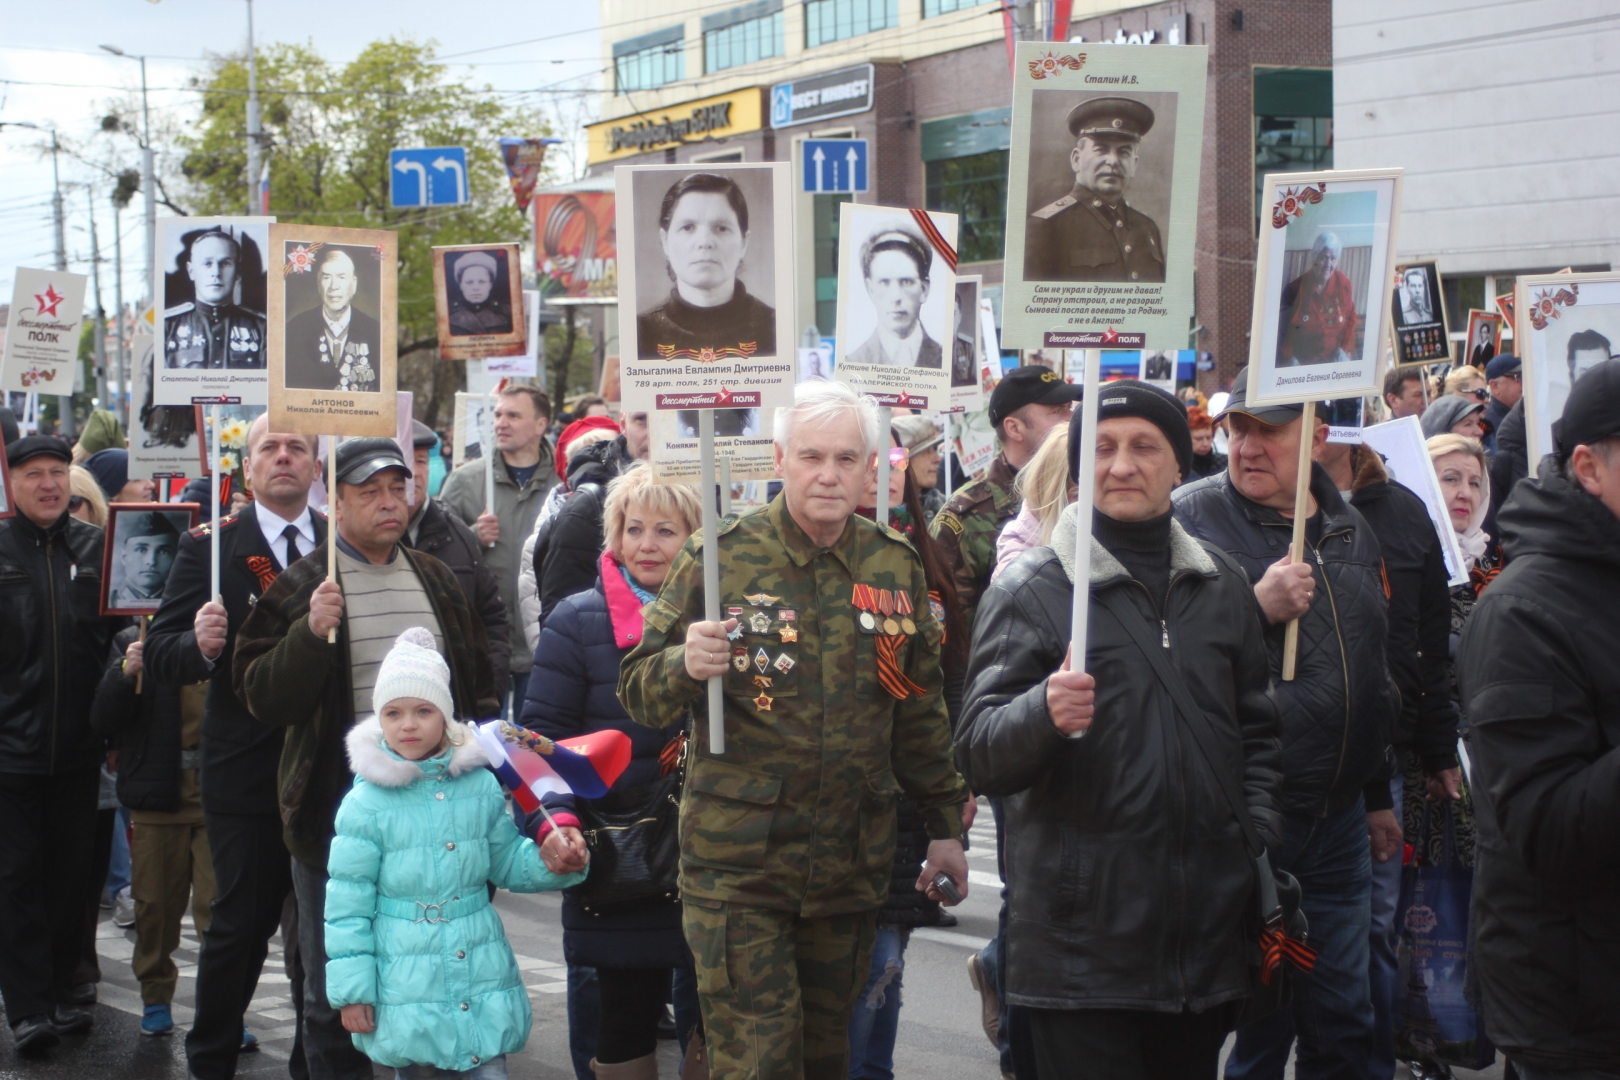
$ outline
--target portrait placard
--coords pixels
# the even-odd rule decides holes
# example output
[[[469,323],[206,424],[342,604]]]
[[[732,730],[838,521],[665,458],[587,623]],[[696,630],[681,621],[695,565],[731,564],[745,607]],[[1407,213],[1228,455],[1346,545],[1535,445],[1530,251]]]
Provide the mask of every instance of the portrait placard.
[[[279,224],[270,226],[269,325],[270,421],[274,430],[292,433],[390,437],[396,426],[397,332],[397,235],[390,231]]]
[[[195,503],[115,503],[109,506],[103,557],[100,611],[102,615],[142,616],[155,614],[161,602],[164,588],[177,553],[180,536],[198,524],[200,507]]]
[[[1171,394],[1175,393],[1176,373],[1179,356],[1179,350],[1145,350],[1141,352],[1140,368],[1136,378]],[[1079,362],[1074,365],[1078,374]]]
[[[232,474],[243,467],[247,445],[247,434],[254,420],[267,411],[267,406],[238,404],[206,405],[199,403],[193,407],[195,414],[195,429],[199,433],[197,461],[200,470],[196,475],[205,477],[210,475],[215,467],[220,467],[226,475]],[[216,408],[219,416],[219,461],[213,461],[213,415]]]
[[[1283,173],[1265,177],[1250,343],[1248,399],[1253,404],[1278,404],[1379,393],[1381,382],[1381,343],[1392,292],[1383,285],[1391,279],[1401,187],[1401,169]]]
[[[1318,402],[1316,417],[1326,423],[1328,428],[1327,442],[1358,445],[1363,442],[1362,433],[1364,425],[1364,397],[1350,397]]]
[[[1208,47],[1146,48],[1126,45],[1022,42],[1017,45],[1013,92],[1002,325],[1003,344],[1018,348],[1175,348],[1185,343],[1193,303],[1192,282],[1208,59]]]
[[[515,353],[489,357],[486,369],[492,374],[533,378],[537,376],[542,340],[540,325],[540,303],[538,290],[523,290],[523,323],[525,327],[525,340],[522,350]]]
[[[156,307],[161,358],[156,363],[153,401],[162,406],[191,406],[196,398],[235,398],[260,406],[268,403],[267,334],[267,273],[270,217],[160,218],[156,223],[154,280],[162,291]]]
[[[1495,296],[1493,303],[1497,310],[1503,317],[1507,336],[1516,337],[1517,333],[1515,318],[1515,294],[1512,290]]]
[[[1469,309],[1468,314],[1468,328],[1462,355],[1463,362],[1482,369],[1499,353],[1503,321],[1501,314],[1480,309]]]
[[[153,399],[157,356],[156,339],[152,334],[138,333],[131,338],[131,354],[135,361],[130,417],[128,474],[131,479],[153,479],[192,476],[199,460],[194,408],[191,404],[171,406],[156,405]]]
[[[980,297],[980,330],[981,352],[980,380],[981,390],[986,400],[1002,376],[1002,361],[993,304],[989,297]]]
[[[0,389],[42,394],[71,394],[74,390],[74,369],[77,362],[87,277],[63,271],[30,269],[17,267],[3,351],[0,355]]]
[[[955,338],[957,215],[923,210],[877,206],[847,202],[840,205],[840,256],[834,378],[874,397],[880,405],[936,412],[950,409],[951,371],[946,352]]]
[[[0,453],[0,519],[8,518],[15,515],[15,505],[12,497],[9,467],[5,454]]]
[[[483,454],[483,448],[492,423],[495,400],[484,393],[460,391],[455,394],[453,442],[452,451],[452,469],[459,468],[467,461]]]
[[[1441,544],[1450,586],[1467,583],[1469,575],[1427,448],[1419,417],[1409,416],[1362,428],[1362,442],[1381,456],[1389,478],[1410,490],[1422,500]]]
[[[617,167],[617,235],[628,240],[619,252],[619,325],[622,411],[648,413],[651,461],[661,481],[691,481],[699,477],[698,409],[715,410],[716,455],[730,459],[733,480],[773,478],[771,424],[774,408],[790,404],[798,365],[793,328],[792,214],[787,162]]]
[[[985,407],[985,392],[982,385],[984,352],[980,303],[982,295],[982,275],[963,275],[956,278],[956,301],[953,315],[954,337],[952,344],[950,411],[975,411]]]
[[[1584,372],[1615,355],[1620,338],[1620,272],[1530,276],[1518,279],[1515,295],[1515,310],[1519,319],[1514,342],[1522,363],[1523,392],[1530,472],[1534,476],[1540,458],[1556,450],[1551,426],[1561,417],[1573,382]]]
[[[1401,365],[1449,359],[1452,351],[1437,262],[1403,263],[1395,268],[1391,314],[1397,365]]]
[[[460,361],[521,353],[526,339],[519,244],[446,246],[432,248],[439,353],[442,359]]]
[[[953,417],[953,439],[963,475],[959,482],[964,483],[982,469],[987,467],[997,452],[997,439],[995,430],[991,427],[987,409]]]

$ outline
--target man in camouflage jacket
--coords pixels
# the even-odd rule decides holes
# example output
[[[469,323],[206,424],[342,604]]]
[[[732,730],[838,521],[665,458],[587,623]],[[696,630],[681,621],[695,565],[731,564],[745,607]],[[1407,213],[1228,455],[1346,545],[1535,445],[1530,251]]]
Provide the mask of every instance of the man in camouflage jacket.
[[[979,599],[997,562],[996,541],[1004,525],[1020,511],[1020,500],[1012,486],[1018,470],[1028,463],[1051,430],[1068,423],[1071,408],[1081,389],[1066,382],[1056,371],[1040,365],[1027,365],[1008,373],[992,392],[988,416],[1001,448],[983,477],[959,489],[932,522],[931,531],[946,559],[970,632]]]
[[[878,910],[888,894],[896,836],[896,797],[903,791],[922,812],[931,842],[919,884],[937,901],[945,897],[927,882],[942,871],[967,893],[960,808],[967,792],[952,763],[940,661],[941,627],[930,610],[924,574],[914,550],[899,534],[852,513],[872,464],[878,426],[875,406],[839,383],[805,383],[776,425],[776,459],[784,491],[764,509],[720,526],[722,622],[703,622],[702,534],[692,536],[655,602],[645,609],[645,638],[624,662],[618,694],[633,720],[660,729],[687,707],[699,714],[680,817],[681,873],[685,933],[694,955],[713,1076],[841,1080],[847,1073],[847,1027],[857,997],[867,978]],[[725,754],[713,754],[704,717],[705,679],[724,678]]]

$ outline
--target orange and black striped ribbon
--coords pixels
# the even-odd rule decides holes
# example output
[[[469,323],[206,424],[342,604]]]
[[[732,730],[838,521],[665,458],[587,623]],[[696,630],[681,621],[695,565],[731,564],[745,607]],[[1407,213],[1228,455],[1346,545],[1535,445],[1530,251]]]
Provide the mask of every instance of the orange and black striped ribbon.
[[[953,272],[957,269],[957,252],[944,238],[926,210],[912,207],[910,213],[928,241]]]
[[[926,691],[902,672],[898,656],[900,650],[908,640],[908,636],[902,634],[893,636],[881,635],[876,638],[876,646],[879,678],[886,691],[895,699],[904,700],[912,696],[923,697]]]
[[[1301,971],[1313,970],[1318,951],[1279,930],[1267,929],[1260,934],[1259,943],[1262,953],[1261,983],[1270,987],[1272,978],[1285,959]]]

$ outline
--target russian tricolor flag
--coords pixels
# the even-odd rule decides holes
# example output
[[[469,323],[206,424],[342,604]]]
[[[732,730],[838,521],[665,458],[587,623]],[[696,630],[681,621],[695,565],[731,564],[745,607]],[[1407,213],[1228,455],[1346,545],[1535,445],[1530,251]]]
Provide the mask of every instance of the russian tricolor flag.
[[[477,737],[496,775],[525,813],[533,813],[540,808],[540,797],[547,793],[571,793],[586,798],[602,798],[630,762],[632,750],[629,737],[618,731],[602,731],[555,742],[494,719],[477,725]]]

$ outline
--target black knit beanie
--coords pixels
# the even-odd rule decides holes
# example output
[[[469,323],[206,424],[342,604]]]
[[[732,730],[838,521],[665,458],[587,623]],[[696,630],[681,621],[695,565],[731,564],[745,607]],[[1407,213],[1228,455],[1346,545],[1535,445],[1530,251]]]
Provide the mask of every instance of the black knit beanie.
[[[1168,392],[1135,379],[1125,379],[1104,383],[1099,387],[1098,422],[1117,417],[1140,417],[1162,429],[1174,452],[1183,478],[1190,475],[1193,455],[1191,435],[1184,404]],[[1071,482],[1077,481],[1082,417],[1082,407],[1077,405],[1071,417],[1068,447],[1069,474]]]

